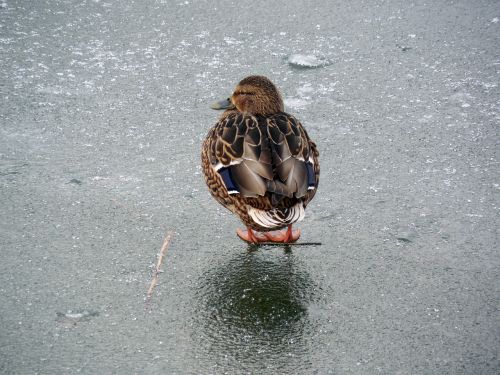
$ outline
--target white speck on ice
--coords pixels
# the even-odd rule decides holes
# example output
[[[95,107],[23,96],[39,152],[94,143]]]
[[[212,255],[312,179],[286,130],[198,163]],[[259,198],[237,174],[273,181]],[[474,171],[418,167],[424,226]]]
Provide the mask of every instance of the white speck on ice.
[[[196,37],[200,38],[204,38],[208,36],[209,34],[209,32],[207,31],[201,31],[199,34],[195,35]]]
[[[499,22],[499,18],[498,17],[494,17],[491,21],[493,23],[498,23]]]
[[[433,117],[433,115],[432,114],[428,114],[426,115],[425,115],[421,118],[420,118],[416,121],[419,123],[426,123],[430,122]]]
[[[235,45],[242,44],[242,42],[235,39],[231,37],[224,37],[224,42],[225,40],[226,44],[231,45]]]
[[[65,316],[66,318],[75,319],[79,319],[83,317],[85,315],[81,313],[66,313]]]
[[[497,84],[493,83],[481,83],[483,87],[488,88],[492,88],[497,87]]]
[[[133,176],[129,176],[119,175],[119,180],[123,182],[140,182],[143,180],[141,179]]]

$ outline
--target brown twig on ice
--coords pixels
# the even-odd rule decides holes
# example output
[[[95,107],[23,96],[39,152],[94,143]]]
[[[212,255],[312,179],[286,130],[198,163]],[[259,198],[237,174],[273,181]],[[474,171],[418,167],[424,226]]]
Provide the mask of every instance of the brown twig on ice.
[[[255,245],[260,246],[320,246],[323,244],[320,242],[313,242],[287,243],[266,242],[265,242],[262,242]]]
[[[161,272],[160,268],[169,245],[174,233],[172,231],[168,231],[166,235],[162,246],[158,256],[157,262],[155,268],[153,272],[153,277],[149,289],[148,289],[145,302],[147,308],[150,304],[150,303],[154,289],[158,282],[159,274]]]

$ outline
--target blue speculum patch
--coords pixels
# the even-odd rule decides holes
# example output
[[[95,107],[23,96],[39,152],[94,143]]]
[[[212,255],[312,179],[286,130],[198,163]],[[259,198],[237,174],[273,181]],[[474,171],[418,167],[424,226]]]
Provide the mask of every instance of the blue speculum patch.
[[[239,193],[239,190],[235,182],[233,181],[231,172],[229,167],[224,167],[220,169],[219,168],[218,172],[222,178],[223,181],[229,194],[234,194]]]
[[[315,175],[312,163],[311,162],[307,162],[306,165],[307,169],[308,183],[308,189],[314,189],[315,187]]]

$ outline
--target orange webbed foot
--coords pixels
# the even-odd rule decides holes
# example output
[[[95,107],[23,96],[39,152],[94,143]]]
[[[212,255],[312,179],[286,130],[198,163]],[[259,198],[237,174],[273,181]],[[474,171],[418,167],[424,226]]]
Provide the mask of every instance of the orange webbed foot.
[[[242,240],[247,242],[256,244],[261,243],[291,243],[295,242],[299,239],[301,234],[300,229],[292,230],[292,225],[289,225],[287,230],[282,230],[267,232],[258,232],[254,231],[250,228],[247,228],[247,230],[237,229],[237,234]]]

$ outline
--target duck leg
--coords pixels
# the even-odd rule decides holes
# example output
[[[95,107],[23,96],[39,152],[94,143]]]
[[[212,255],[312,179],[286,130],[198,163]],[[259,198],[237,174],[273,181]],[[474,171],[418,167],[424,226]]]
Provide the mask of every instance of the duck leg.
[[[268,239],[269,242],[284,243],[291,243],[295,242],[299,239],[301,232],[300,234],[300,229],[294,230],[292,228],[292,224],[290,224],[286,230],[276,231],[265,233],[264,234]]]
[[[247,227],[247,230],[244,230],[237,228],[236,232],[237,232],[238,237],[239,237],[244,241],[251,243],[260,243],[269,241],[267,237],[262,233],[254,231],[251,228]]]
[[[287,230],[274,231],[270,232],[257,232],[247,227],[247,230],[237,229],[237,235],[243,240],[250,243],[263,243],[267,242],[278,243],[291,243],[295,242],[299,239],[300,235],[300,229],[292,230],[292,226],[293,225],[289,224]]]

